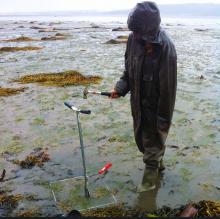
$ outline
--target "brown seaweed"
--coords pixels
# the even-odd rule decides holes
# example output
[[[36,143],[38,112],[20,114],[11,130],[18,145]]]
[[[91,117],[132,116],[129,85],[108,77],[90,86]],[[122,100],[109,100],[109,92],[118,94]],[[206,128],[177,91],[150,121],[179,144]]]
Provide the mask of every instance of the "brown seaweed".
[[[74,85],[84,85],[94,83],[98,83],[101,81],[101,77],[97,76],[84,76],[78,72],[73,70],[69,70],[71,71],[67,71],[56,73],[43,73],[31,75],[27,75],[13,81],[18,82],[23,84],[30,83],[37,83],[48,86],[56,86],[60,87]]]
[[[8,42],[25,42],[36,41],[40,41],[37,39],[33,39],[29,37],[22,36],[17,38],[4,40],[1,41]]]
[[[92,209],[84,212],[82,212],[82,216],[91,217],[136,217],[140,214],[139,213],[136,209],[127,209],[125,208],[121,205],[116,206],[114,205],[115,206],[110,206],[103,208]]]
[[[44,47],[35,47],[31,46],[28,46],[24,47],[2,47],[0,48],[0,52],[11,52],[24,51],[28,51],[39,50],[43,48]]]
[[[8,96],[15,95],[25,91],[27,89],[26,87],[18,88],[4,88],[0,87],[0,97],[2,96],[6,96],[4,97]]]
[[[29,169],[33,167],[36,166],[42,167],[44,164],[44,163],[50,160],[49,154],[45,151],[43,150],[39,150],[41,151],[33,152],[29,155],[23,160],[19,161],[20,160],[15,160],[14,163],[20,166],[22,167],[20,168]]]
[[[197,203],[191,203],[184,206],[184,205],[177,208],[171,208],[167,206],[164,206],[157,210],[156,210],[152,213],[144,211],[142,211],[136,208],[129,208],[125,207],[122,205],[115,206],[110,206],[102,208],[93,209],[86,211],[82,212],[82,216],[93,217],[143,217],[141,218],[150,217],[179,217],[185,210],[189,205],[193,207],[197,212],[197,214],[195,211],[194,217],[216,217],[220,216],[220,202],[218,201],[210,201],[204,200]]]
[[[24,196],[20,194],[14,195],[8,195],[4,193],[2,194],[0,194],[0,206],[1,208],[10,209],[16,208],[18,204],[18,202],[24,198]]]
[[[16,215],[16,217],[42,217],[43,216],[41,212],[40,212],[36,209],[30,209],[32,210],[21,211],[23,212],[18,212]]]

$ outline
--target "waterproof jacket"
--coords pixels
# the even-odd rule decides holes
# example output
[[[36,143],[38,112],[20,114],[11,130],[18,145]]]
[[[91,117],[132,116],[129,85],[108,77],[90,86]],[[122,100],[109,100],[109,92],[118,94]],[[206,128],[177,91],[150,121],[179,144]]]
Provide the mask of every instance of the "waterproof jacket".
[[[177,58],[175,48],[172,42],[166,33],[160,27],[160,17],[158,8],[151,2],[138,3],[134,10],[131,13],[128,20],[128,26],[130,30],[134,32],[129,35],[125,55],[125,70],[121,78],[116,84],[115,89],[121,96],[125,96],[130,91],[130,96],[131,110],[133,118],[134,131],[136,142],[140,150],[144,153],[143,136],[143,128],[149,128],[149,134],[154,129],[163,145],[164,144],[170,127],[174,108],[176,92],[177,76]],[[156,58],[151,60],[151,64],[144,64],[147,62],[146,50],[140,40],[135,37],[135,32],[141,33],[141,38],[147,42],[153,43],[154,47],[160,48]],[[138,24],[136,29],[135,22]],[[153,20],[148,18],[152,16]],[[145,137],[149,139],[149,135]]]

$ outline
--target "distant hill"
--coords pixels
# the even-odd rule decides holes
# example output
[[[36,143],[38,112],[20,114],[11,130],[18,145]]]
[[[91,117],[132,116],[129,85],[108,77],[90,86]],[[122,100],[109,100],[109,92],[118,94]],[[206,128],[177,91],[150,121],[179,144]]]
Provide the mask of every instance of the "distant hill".
[[[161,5],[158,5],[162,16],[206,16],[214,16],[212,17],[220,16],[220,4],[165,4]],[[127,16],[129,12],[129,10],[121,10],[119,11],[105,12],[106,14],[113,15],[125,15]]]
[[[162,15],[169,15],[174,16],[179,15],[188,16],[220,16],[220,4],[184,4],[180,5],[161,5],[159,6]]]
[[[206,3],[208,4],[163,4],[159,5],[160,11],[161,11],[161,15],[163,16],[170,17],[168,16],[177,17],[185,16],[196,17],[207,16],[216,17],[220,16],[220,4],[210,4]],[[37,12],[30,13],[32,12],[26,13],[14,13],[0,14],[1,16],[22,15],[28,15],[49,16],[127,16],[129,13],[130,9],[128,10],[106,11],[63,11],[45,12],[41,12],[35,13]]]

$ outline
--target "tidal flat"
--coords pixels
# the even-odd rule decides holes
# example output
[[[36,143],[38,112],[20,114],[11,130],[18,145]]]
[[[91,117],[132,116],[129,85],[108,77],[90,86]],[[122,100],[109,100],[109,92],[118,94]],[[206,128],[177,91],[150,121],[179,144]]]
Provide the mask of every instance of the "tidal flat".
[[[192,202],[198,202],[202,200],[219,200],[220,194],[219,166],[220,158],[220,61],[220,24],[215,20],[207,22],[202,19],[194,24],[192,20],[185,23],[174,19],[169,23],[163,22],[162,26],[168,33],[176,45],[178,57],[178,85],[176,103],[172,126],[167,141],[167,147],[164,159],[166,169],[159,179],[157,189],[146,198],[136,192],[137,185],[141,183],[144,166],[142,160],[142,155],[135,144],[133,136],[132,121],[129,102],[129,94],[123,98],[112,100],[107,97],[89,94],[87,99],[83,99],[83,91],[86,85],[54,86],[47,86],[37,83],[31,83],[25,84],[25,90],[14,95],[0,97],[0,174],[5,168],[6,174],[1,184],[0,192],[6,192],[6,196],[17,197],[12,208],[0,207],[0,216],[33,215],[53,216],[64,213],[55,202],[51,191],[50,182],[82,175],[83,171],[80,151],[76,117],[75,113],[62,104],[67,101],[82,109],[91,110],[91,115],[80,115],[83,133],[88,174],[94,174],[110,161],[113,165],[105,177],[105,182],[120,203],[129,207],[135,207],[146,210],[146,203],[154,203],[151,209],[166,206],[173,208]],[[30,75],[37,75],[41,73],[54,73],[74,70],[85,76],[96,76],[101,79],[98,84],[89,84],[89,90],[111,91],[124,69],[124,61],[125,43],[111,44],[105,44],[110,40],[128,36],[129,32],[126,28],[126,22],[106,21],[92,23],[88,21],[74,21],[44,20],[30,21],[28,17],[20,20],[0,20],[1,33],[0,48],[43,48],[35,51],[0,52],[0,88],[18,88],[24,86],[15,81]],[[41,166],[25,169],[13,162],[15,160],[21,161],[37,148],[47,148],[47,152],[50,159]],[[58,33],[68,36],[64,39],[54,40],[38,40],[30,41],[14,40],[24,36],[28,39],[39,39],[51,37]]]

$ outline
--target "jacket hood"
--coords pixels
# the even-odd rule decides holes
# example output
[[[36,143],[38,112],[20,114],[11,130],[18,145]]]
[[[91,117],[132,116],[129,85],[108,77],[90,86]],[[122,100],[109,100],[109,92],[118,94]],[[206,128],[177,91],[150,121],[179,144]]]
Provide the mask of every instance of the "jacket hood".
[[[161,20],[160,16],[160,12],[155,2],[146,1],[144,2],[138,3],[135,8],[131,11],[128,17],[128,21],[127,22],[129,30],[140,34],[142,39],[149,42],[154,42],[157,37],[158,33],[160,29],[160,24]]]

